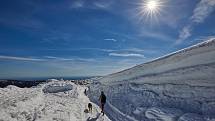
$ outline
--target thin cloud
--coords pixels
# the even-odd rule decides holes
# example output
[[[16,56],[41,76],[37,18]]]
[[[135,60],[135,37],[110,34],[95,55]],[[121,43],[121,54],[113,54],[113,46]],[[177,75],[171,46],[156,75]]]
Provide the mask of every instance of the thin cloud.
[[[144,55],[140,54],[132,53],[109,53],[109,56],[124,57],[137,57],[144,58]]]
[[[168,35],[167,35],[160,33],[152,32],[144,30],[139,36],[144,37],[148,37],[157,39],[163,41],[173,41],[174,39]]]
[[[53,61],[64,61],[79,62],[93,62],[97,61],[95,59],[87,58],[81,58],[77,57],[67,58],[60,57],[50,56],[38,57],[36,58],[26,57],[10,56],[0,55],[0,60],[6,60],[21,61],[40,61],[38,62],[45,61],[43,62],[50,61],[48,62]]]
[[[133,48],[127,48],[129,49],[124,49],[113,51],[116,52],[122,52],[135,53],[139,53],[144,54],[142,53],[147,54],[145,53],[150,54],[155,54],[160,52],[156,49],[158,48],[151,49],[147,49]]]
[[[183,27],[184,28],[180,31],[178,39],[176,42],[176,44],[179,44],[185,40],[193,34],[191,34],[193,26],[194,25],[196,25],[204,22],[207,17],[215,10],[215,0],[201,0],[197,5],[193,12],[193,14],[190,18],[189,24]]]
[[[117,40],[113,38],[107,38],[103,40],[108,41],[118,42],[117,41]]]
[[[204,21],[207,17],[208,16],[214,11],[215,7],[215,0],[201,0],[200,2],[194,10],[193,14],[191,18],[192,21],[196,23],[200,23],[204,22]]]
[[[49,51],[98,51],[108,53],[141,53],[141,54],[143,53],[147,53],[154,54],[159,52],[155,49],[147,49],[133,48],[117,49],[111,49],[95,48],[65,48],[61,49],[51,48],[48,49],[47,47],[46,49],[42,49],[42,50]],[[52,59],[56,57],[49,57],[47,58],[52,58]]]
[[[45,61],[42,59],[35,58],[25,57],[20,57],[12,56],[8,56],[0,55],[0,60],[10,60],[23,61]]]
[[[61,41],[62,42],[63,40],[63,43],[68,43],[73,40],[73,36],[70,34],[66,32],[63,32],[50,30],[46,36],[47,37],[44,37],[41,41],[41,43],[55,43]]]
[[[121,52],[119,51],[126,51],[124,52],[128,51],[127,52],[139,53],[147,51],[146,50],[138,48],[130,48],[126,49],[116,50],[117,51]]]
[[[76,8],[83,8],[92,9],[96,9],[109,10],[109,9],[113,3],[113,1],[111,0],[108,1],[104,0],[99,0],[89,1],[81,0],[77,0],[73,2],[72,2],[71,6],[69,7],[73,9]]]
[[[100,51],[107,52],[111,52],[116,51],[112,49],[108,49],[96,48],[65,48],[61,49],[51,48],[49,49],[43,49],[41,50],[55,51],[92,51],[90,50],[95,51]]]
[[[215,40],[215,36],[201,36],[195,39],[195,41],[197,41],[208,40],[214,38]]]
[[[84,7],[84,1],[80,0],[73,2],[70,7],[71,8],[80,8]]]
[[[192,26],[185,26],[180,32],[179,38],[176,42],[175,44],[179,44],[184,40],[191,36],[191,34]]]
[[[113,2],[114,1],[110,0],[109,1],[108,3],[107,0],[98,0],[93,3],[95,6],[95,7],[102,9],[109,9],[109,8]]]
[[[67,61],[80,62],[92,62],[97,61],[95,59],[87,58],[72,57],[70,58],[58,57],[52,56],[44,56],[44,59],[50,61]]]
[[[58,59],[58,57],[52,56],[44,56],[45,58],[50,59]]]

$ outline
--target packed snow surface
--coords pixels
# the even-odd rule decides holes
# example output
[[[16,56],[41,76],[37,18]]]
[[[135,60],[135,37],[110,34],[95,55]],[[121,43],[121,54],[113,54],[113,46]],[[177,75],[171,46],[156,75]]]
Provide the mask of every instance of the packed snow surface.
[[[93,113],[86,113],[83,111],[87,109],[87,106],[90,101],[87,96],[84,95],[84,91],[86,87],[74,84],[74,83],[64,81],[52,80],[47,83],[31,88],[21,88],[11,85],[5,88],[0,88],[0,121],[109,121],[108,116],[102,116],[100,112],[100,108],[96,104],[92,103],[93,107]]]
[[[215,39],[211,39],[198,44],[170,54],[156,59],[152,61],[145,63],[123,71],[105,76],[101,78],[93,81],[95,82],[90,86],[90,99],[96,103],[99,103],[96,99],[99,91],[103,91],[107,96],[108,103],[107,104],[107,113],[110,119],[117,121],[131,121],[135,120],[150,121],[215,121]]]

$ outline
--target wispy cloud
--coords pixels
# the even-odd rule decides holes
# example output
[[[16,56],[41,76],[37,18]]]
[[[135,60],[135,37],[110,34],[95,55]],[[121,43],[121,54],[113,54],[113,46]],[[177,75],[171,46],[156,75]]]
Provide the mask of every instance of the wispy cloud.
[[[144,58],[144,55],[135,53],[109,53],[109,56],[113,56],[122,57],[135,57]]]
[[[48,62],[54,61],[52,62],[60,61],[64,61],[79,62],[94,62],[97,60],[90,58],[86,58],[74,57],[68,58],[60,57],[50,56],[36,57],[34,58],[30,57],[26,57],[10,56],[0,55],[0,60],[5,60],[20,61],[37,61],[41,62],[42,60],[43,62],[50,61]]]
[[[48,56],[44,56],[44,59],[51,61],[67,61],[80,62],[93,62],[97,60],[90,58],[82,58],[76,57],[66,58],[62,57]]]
[[[96,48],[63,48],[63,49],[49,48],[48,49],[46,48],[41,50],[55,51],[100,51],[107,52],[111,52],[116,51],[112,49],[108,49]]]
[[[10,60],[23,61],[44,61],[44,59],[33,58],[27,57],[20,57],[12,56],[8,56],[0,55],[0,60]]]
[[[71,5],[70,8],[80,8],[84,7],[84,1],[80,0],[76,0],[78,1],[74,1]]]
[[[214,11],[215,7],[215,1],[213,0],[201,0],[200,3],[198,3],[197,7],[194,9],[193,14],[191,18],[192,21],[196,23],[200,23],[204,22],[204,21],[207,17],[208,16]]]
[[[178,39],[176,42],[176,44],[179,44],[185,40],[192,35],[191,33],[194,25],[198,24],[203,23],[208,16],[215,10],[215,0],[201,0],[197,5],[195,9],[193,10],[193,14],[190,18],[189,24],[183,27],[184,28],[180,31]]]
[[[171,36],[156,32],[152,32],[145,30],[143,32],[142,30],[142,34],[141,32],[139,36],[146,37],[148,37],[163,41],[173,41],[174,40]]]
[[[96,5],[94,6],[101,9],[109,9],[109,8],[113,2],[112,0],[106,1],[108,0],[97,0],[92,4]]]
[[[58,59],[58,57],[52,56],[44,56],[44,58],[49,59]]]
[[[129,41],[140,40],[145,37],[152,38],[158,40],[167,42],[175,40],[176,39],[171,36],[166,34],[165,34],[161,32],[155,31],[151,31],[148,29],[144,28],[140,28],[141,30],[140,29],[139,33],[132,34],[120,33],[110,31],[106,31],[106,32],[111,34],[117,37],[118,38],[122,38],[120,39],[122,42]]]
[[[188,25],[186,26],[180,31],[179,38],[175,43],[175,44],[179,44],[184,40],[191,36],[192,26]]]
[[[113,2],[113,0],[105,1],[107,0],[94,0],[90,1],[84,0],[77,0],[73,1],[70,7],[70,8],[74,9],[72,8],[82,8],[95,9],[99,9],[108,10],[111,6]]]
[[[143,49],[139,48],[131,48],[117,49],[113,49],[97,48],[64,48],[60,49],[52,48],[48,49],[50,48],[46,48],[41,50],[44,51],[44,50],[47,51],[84,51],[82,52],[89,51],[93,51],[104,52],[109,54],[110,53],[134,53],[134,54],[136,53],[144,55],[145,54],[154,54],[159,53],[158,48]],[[47,57],[50,58],[54,59],[56,57]]]
[[[136,53],[145,55],[144,54],[144,53],[149,54],[154,54],[159,53],[158,48],[145,49],[137,48],[131,48],[117,49],[113,49],[97,48],[64,48],[60,49],[54,48],[44,48],[46,49],[41,49],[42,51],[46,50],[44,51],[72,51],[70,52],[75,51],[84,51],[82,52],[89,51],[95,51],[109,53]]]
[[[147,54],[154,54],[159,53],[158,48],[145,49],[137,48],[127,48],[129,49],[124,49],[113,51],[114,52],[124,52],[131,53],[135,53],[144,54],[142,55]]]
[[[113,38],[107,38],[103,40],[108,41],[118,42],[117,41],[117,40]]]
[[[212,38],[214,38],[215,40],[215,36],[200,36],[194,40],[197,41],[199,41],[202,40],[200,41],[204,40],[208,40]]]
[[[124,52],[137,53],[142,53],[146,51],[145,49],[135,48],[129,48],[125,49],[115,50],[115,52]]]
[[[41,41],[43,43],[55,43],[60,41],[64,43],[68,43],[67,44],[71,41],[73,40],[73,35],[69,34],[71,33],[54,30],[51,30],[49,31],[48,31],[46,35]]]

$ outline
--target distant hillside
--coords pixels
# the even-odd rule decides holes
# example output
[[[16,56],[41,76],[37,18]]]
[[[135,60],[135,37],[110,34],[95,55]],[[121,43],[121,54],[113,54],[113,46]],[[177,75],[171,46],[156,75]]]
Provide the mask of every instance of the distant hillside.
[[[36,86],[41,83],[46,82],[45,80],[35,81],[29,81],[15,80],[0,80],[0,88],[3,88],[9,86],[7,85],[12,85],[22,88],[28,87],[27,88],[34,86]]]

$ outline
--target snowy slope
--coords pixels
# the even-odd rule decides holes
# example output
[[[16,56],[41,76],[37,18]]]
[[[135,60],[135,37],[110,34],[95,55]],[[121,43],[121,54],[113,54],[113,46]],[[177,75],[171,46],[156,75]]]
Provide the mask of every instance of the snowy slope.
[[[149,120],[173,121],[177,120],[182,121],[191,121],[189,120],[197,121],[212,120],[215,116],[215,39],[211,39],[193,46],[170,54],[151,61],[120,72],[108,75],[94,82],[90,88],[91,95],[90,97],[92,101],[96,102],[97,92],[103,90],[106,94],[108,98],[107,111],[112,120],[122,121],[127,120],[142,120],[151,121]]]
[[[96,121],[107,121],[111,120],[105,116],[101,116],[99,107],[93,103],[93,113],[85,113],[84,110],[87,109],[87,105],[90,101],[83,93],[86,87],[75,85],[74,83],[55,80],[49,82],[38,86],[33,88],[21,88],[11,85],[6,88],[0,88],[0,121]]]

